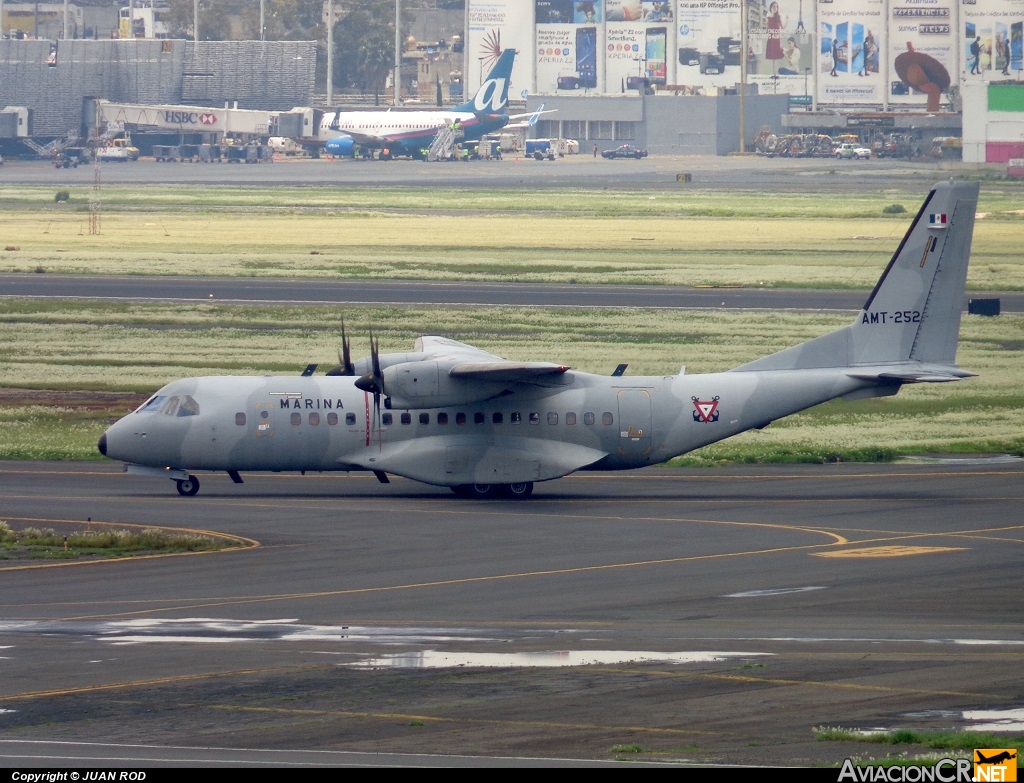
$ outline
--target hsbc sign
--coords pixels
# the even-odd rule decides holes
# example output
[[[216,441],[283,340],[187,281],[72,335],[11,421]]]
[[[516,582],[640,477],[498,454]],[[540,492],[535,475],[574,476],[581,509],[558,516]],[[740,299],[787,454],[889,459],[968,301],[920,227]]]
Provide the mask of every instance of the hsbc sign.
[[[170,124],[213,125],[217,123],[217,115],[211,112],[197,112],[169,110],[163,112],[165,122]]]

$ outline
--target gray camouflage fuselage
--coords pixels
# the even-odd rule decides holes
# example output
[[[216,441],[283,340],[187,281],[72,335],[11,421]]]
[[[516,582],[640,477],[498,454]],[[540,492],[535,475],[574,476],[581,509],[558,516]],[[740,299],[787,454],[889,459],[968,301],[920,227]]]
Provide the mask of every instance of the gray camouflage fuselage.
[[[628,469],[654,464],[837,397],[857,398],[893,395],[906,383],[957,381],[972,374],[956,367],[955,358],[978,192],[978,183],[938,183],[928,196],[863,309],[849,326],[722,373],[657,377],[597,376],[550,363],[510,361],[446,337],[419,337],[414,352],[377,355],[355,362],[349,371],[364,376],[282,377],[207,377],[179,380],[165,386],[149,402],[108,429],[98,444],[104,455],[137,466],[168,469],[183,494],[194,494],[199,484],[187,470],[225,470],[239,481],[238,471],[286,471],[370,470],[384,481],[388,473],[450,487],[503,487],[514,495],[529,493],[533,483],[588,469]]]

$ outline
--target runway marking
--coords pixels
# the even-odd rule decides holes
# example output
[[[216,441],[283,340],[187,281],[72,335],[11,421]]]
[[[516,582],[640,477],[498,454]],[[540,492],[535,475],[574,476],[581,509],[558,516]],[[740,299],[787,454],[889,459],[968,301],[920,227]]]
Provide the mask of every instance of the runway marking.
[[[233,606],[301,599],[310,599],[444,587],[519,579],[615,570],[638,567],[664,565],[788,552],[807,551],[831,544],[808,544],[774,548],[625,562],[525,572],[519,572],[416,583],[298,593],[186,601],[181,605],[126,612],[121,612],[65,617],[64,620],[79,620],[134,616],[169,611],[204,609],[222,606]],[[847,543],[842,537],[834,536],[841,543]],[[722,523],[746,526],[748,523]],[[755,526],[772,526],[750,523]]]
[[[865,547],[854,549],[812,553],[812,556],[832,558],[879,558],[900,557],[945,552],[970,551],[966,547],[936,547],[891,545],[889,546]]]
[[[27,692],[0,696],[0,702],[15,701],[23,701],[28,699],[92,693],[138,687],[148,687],[183,682],[198,681],[221,677],[278,673],[286,671],[295,672],[314,670],[322,667],[311,666],[302,666],[244,669],[171,676],[93,685]]]
[[[703,730],[637,726],[610,725],[540,721],[501,720],[399,713],[385,713],[316,709],[259,707],[248,706],[220,705],[208,705],[212,709],[234,712],[248,712],[291,715],[326,716],[350,718],[413,721],[420,721],[434,723],[453,723],[484,726],[505,726],[624,732],[640,732],[650,734],[684,735],[695,734],[710,736],[720,736],[721,732]],[[639,675],[647,672],[629,671],[625,673]]]
[[[920,696],[943,696],[964,697],[978,699],[1000,699],[1005,698],[999,694],[959,691],[938,690],[852,683],[778,678],[756,677],[748,675],[737,675],[697,672],[645,671],[646,675],[670,678],[695,678],[763,685],[798,686],[809,686],[819,688]]]

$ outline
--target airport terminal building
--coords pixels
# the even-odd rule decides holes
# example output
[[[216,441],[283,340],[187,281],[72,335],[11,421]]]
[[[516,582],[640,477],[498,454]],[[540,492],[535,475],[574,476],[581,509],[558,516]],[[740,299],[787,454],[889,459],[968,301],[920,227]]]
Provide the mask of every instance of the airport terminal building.
[[[964,153],[981,162],[1024,157],[1024,52],[1024,0],[466,0],[465,11],[418,10],[417,36],[453,39],[461,32],[459,48],[422,43],[403,53],[402,97],[455,104],[474,92],[502,49],[517,48],[512,91],[520,110],[547,108],[531,134],[542,137],[576,138],[585,149],[629,141],[661,153],[723,154],[751,147],[759,132],[850,134],[865,140],[883,134],[903,134],[927,146],[935,136],[965,136]],[[72,37],[0,40],[0,106],[27,106],[32,112],[32,135],[57,137],[80,129],[83,97],[149,104],[183,104],[277,110],[326,102],[317,96],[317,41],[237,41],[203,42],[151,38],[81,39],[76,31],[99,29],[89,18],[72,14]],[[425,29],[422,22],[442,16],[443,21]]]

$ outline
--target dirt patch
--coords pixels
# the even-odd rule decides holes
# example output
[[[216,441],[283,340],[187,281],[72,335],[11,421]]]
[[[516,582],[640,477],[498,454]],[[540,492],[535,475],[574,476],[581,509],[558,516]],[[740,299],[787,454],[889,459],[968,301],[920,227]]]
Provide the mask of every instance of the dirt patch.
[[[0,389],[0,406],[14,407],[27,406],[36,406],[55,407],[97,412],[108,411],[115,416],[123,415],[141,405],[147,398],[148,394],[132,392],[29,389]]]

